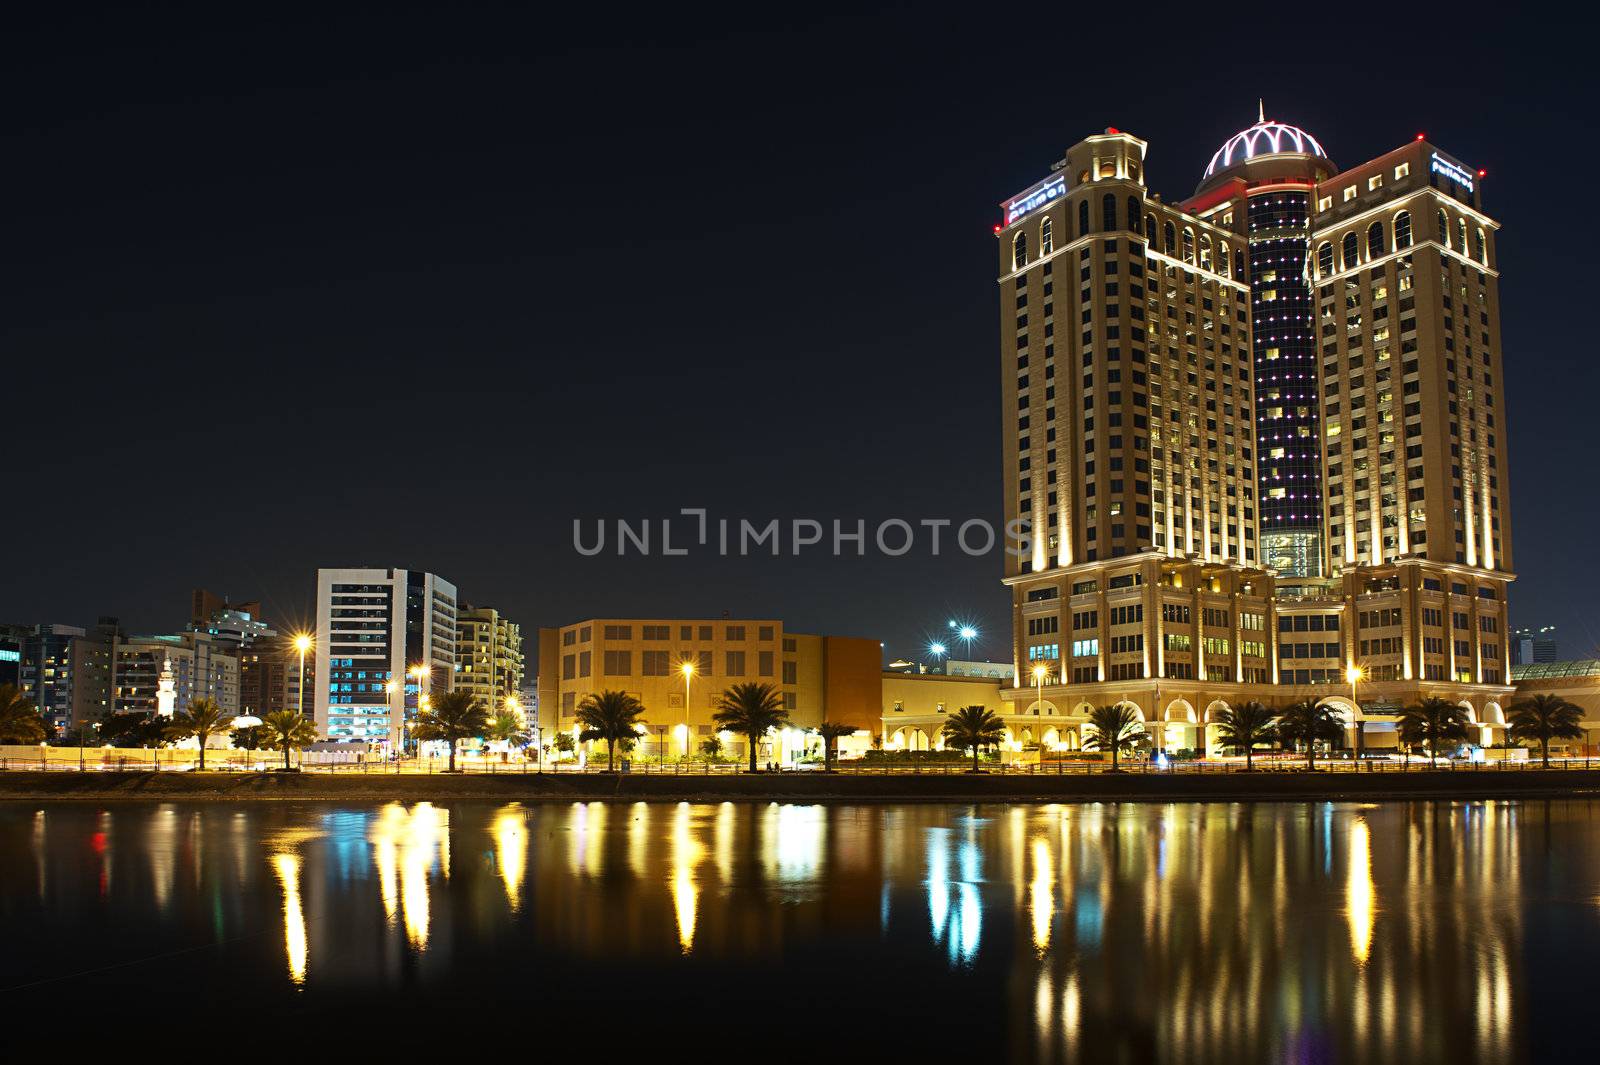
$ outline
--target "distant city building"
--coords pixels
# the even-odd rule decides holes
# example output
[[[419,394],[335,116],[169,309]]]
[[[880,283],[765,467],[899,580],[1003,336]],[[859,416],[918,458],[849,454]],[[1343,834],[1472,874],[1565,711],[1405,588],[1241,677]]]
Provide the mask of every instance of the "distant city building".
[[[642,738],[637,754],[652,758],[698,753],[699,745],[718,731],[713,720],[715,703],[726,688],[742,682],[770,683],[778,688],[793,725],[759,750],[759,759],[788,762],[817,745],[805,732],[826,718],[871,730],[881,721],[881,645],[875,640],[789,633],[774,619],[595,619],[539,632],[539,699],[545,738],[554,730],[577,733],[576,708],[587,694],[618,689],[637,696],[645,704],[649,736]],[[724,752],[742,758],[747,755],[745,739],[730,735],[723,744]],[[686,685],[684,665],[692,669]],[[604,744],[594,749],[603,758]]]
[[[211,636],[217,646],[238,659],[238,710],[240,714],[261,717],[277,711],[299,709],[299,655],[294,651],[290,637],[281,635],[262,617],[259,601],[234,603],[203,589],[192,592],[190,630]],[[312,661],[307,659],[307,681],[313,676]],[[306,705],[308,712],[312,706],[308,687]]]
[[[35,626],[19,639],[19,687],[58,731],[102,720],[111,707],[112,645],[117,632],[115,619],[102,618],[94,630],[57,624]]]
[[[469,692],[481,700],[492,715],[507,707],[507,696],[513,697],[513,705],[520,705],[524,680],[524,657],[520,625],[506,618],[493,608],[475,608],[463,603],[457,613],[456,634],[456,671],[453,683],[454,690]]]
[[[1523,665],[1553,663],[1558,661],[1558,648],[1553,626],[1546,626],[1535,630],[1527,628],[1516,630],[1511,640],[1511,661],[1513,665]]]
[[[420,704],[433,694],[451,690],[456,669],[457,594],[455,585],[435,575],[415,570],[372,568],[326,568],[318,569],[315,648],[315,718],[319,733],[328,740],[373,743],[387,741],[393,750],[405,739],[404,724],[416,716]],[[393,680],[394,692],[385,688]]]
[[[113,654],[112,709],[115,713],[157,713],[162,673],[170,667],[174,688],[176,712],[186,712],[193,700],[200,697],[212,698],[227,717],[239,714],[239,658],[208,633],[189,633],[173,635],[130,636],[117,638]]]
[[[948,676],[963,676],[1005,680],[1009,681],[1015,677],[1015,666],[1010,662],[1005,663],[952,660],[945,660],[943,664],[943,673]]]
[[[0,624],[0,685],[8,684],[21,689],[21,659],[22,641],[32,632],[28,626]]]

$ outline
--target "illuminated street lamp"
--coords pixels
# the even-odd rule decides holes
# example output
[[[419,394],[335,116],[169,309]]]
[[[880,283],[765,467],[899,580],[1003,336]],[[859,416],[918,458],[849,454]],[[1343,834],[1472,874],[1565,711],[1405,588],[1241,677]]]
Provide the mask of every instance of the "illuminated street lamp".
[[[690,738],[692,734],[692,727],[690,721],[691,689],[691,683],[696,671],[695,663],[686,660],[680,664],[680,672],[684,679],[685,689],[684,756],[688,758],[690,751]]]
[[[1033,667],[1032,674],[1036,682],[1038,693],[1036,715],[1042,715],[1043,707],[1043,701],[1042,692],[1045,681],[1048,676],[1048,668],[1041,664]]]
[[[386,707],[391,724],[390,729],[390,735],[386,736],[384,742],[390,749],[390,756],[397,756],[394,750],[395,744],[393,737],[395,716],[395,708],[393,704],[393,697],[399,686],[396,681],[391,678],[385,682],[384,687],[386,699]]]
[[[1357,683],[1365,678],[1365,670],[1357,664],[1352,664],[1345,670],[1345,677],[1351,687],[1352,721],[1356,731],[1356,754],[1359,759],[1364,746],[1364,729],[1360,716],[1360,709],[1357,697]]]
[[[299,656],[299,673],[298,682],[299,694],[298,701],[299,705],[298,711],[303,717],[304,713],[305,679],[305,659],[307,652],[313,648],[313,640],[309,634],[302,633],[295,636],[293,640],[293,646]]]
[[[431,674],[430,667],[422,663],[418,663],[408,668],[407,675],[416,682],[417,690],[417,707],[420,712],[426,705],[426,696],[423,690],[423,683]],[[400,724],[400,738],[402,753],[406,747],[406,721],[402,704]]]

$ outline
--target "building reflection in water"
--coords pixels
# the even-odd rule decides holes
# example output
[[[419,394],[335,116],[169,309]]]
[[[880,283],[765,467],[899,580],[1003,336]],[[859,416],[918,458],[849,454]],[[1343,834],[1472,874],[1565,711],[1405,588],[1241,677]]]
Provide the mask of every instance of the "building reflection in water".
[[[588,803],[566,805],[396,804],[374,807],[21,807],[0,811],[0,859],[24,875],[0,882],[0,913],[61,938],[81,913],[150,933],[164,948],[245,939],[282,918],[284,953],[271,952],[272,978],[309,994],[332,981],[351,988],[454,979],[454,967],[487,956],[545,973],[575,966],[668,965],[688,989],[704,974],[775,965],[809,948],[880,986],[884,1005],[936,1002],[976,974],[1004,995],[994,1047],[1013,1060],[1496,1062],[1526,1057],[1522,912],[1560,871],[1590,876],[1580,898],[1596,897],[1598,803],[868,806]]]
[[[423,801],[408,809],[397,803],[382,807],[371,825],[370,839],[386,919],[393,924],[398,912],[408,941],[418,951],[427,949],[430,927],[430,877],[436,868],[444,879],[450,876],[449,813],[447,809]]]

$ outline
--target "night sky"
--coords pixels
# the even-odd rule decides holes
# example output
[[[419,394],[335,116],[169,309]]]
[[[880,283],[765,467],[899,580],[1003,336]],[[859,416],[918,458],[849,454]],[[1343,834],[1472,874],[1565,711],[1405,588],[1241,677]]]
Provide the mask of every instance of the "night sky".
[[[1149,140],[1149,184],[1170,201],[1190,194],[1212,152],[1257,112],[1307,128],[1342,166],[1364,162],[1420,133],[1487,174],[1485,206],[1498,219],[1514,513],[1513,624],[1557,624],[1564,658],[1597,653],[1595,537],[1595,365],[1588,233],[1568,237],[1600,168],[1589,122],[1596,105],[1587,43],[1532,15],[1478,24],[1468,9],[1412,26],[1351,11],[1347,37],[1256,8],[1190,8],[1173,24],[1129,6],[1116,22],[1097,9],[1019,5],[953,14],[925,4],[867,14],[750,7],[728,14],[581,4],[593,16],[372,10],[298,18],[279,7],[92,13],[53,4],[6,29],[6,310],[0,329],[9,468],[0,621],[86,624],[111,613],[136,632],[180,629],[193,586],[264,602],[282,625],[309,619],[317,565],[429,568],[532,629],[593,616],[776,616],[797,631],[870,636],[909,654],[955,615],[986,629],[981,651],[1008,658],[1008,605],[999,556],[738,557],[580,557],[572,548],[573,519],[659,519],[696,505],[731,519],[1003,519],[994,237],[998,201],[1041,178],[1068,145],[1111,124]]]

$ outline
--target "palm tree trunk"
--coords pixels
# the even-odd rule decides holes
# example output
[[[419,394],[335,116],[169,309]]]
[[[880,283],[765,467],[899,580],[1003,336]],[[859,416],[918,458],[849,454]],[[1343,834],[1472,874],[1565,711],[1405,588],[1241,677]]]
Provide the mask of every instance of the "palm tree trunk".
[[[448,762],[448,771],[454,774],[456,763],[456,751],[457,741],[451,738],[450,742]]]
[[[199,750],[199,770],[204,772],[205,766],[205,750],[206,736],[199,736],[200,743]]]
[[[1252,750],[1251,746],[1247,744],[1245,747],[1246,760],[1247,764],[1247,771],[1251,771],[1253,767],[1252,764]]]
[[[284,747],[284,767],[285,771],[291,770],[291,756],[292,746],[285,736]]]
[[[1548,737],[1541,737],[1542,759],[1544,768],[1548,769],[1549,765],[1548,742]]]
[[[614,771],[615,739],[608,739],[608,772]]]
[[[973,756],[973,772],[979,772],[979,756],[980,746],[975,742],[972,748]]]
[[[748,733],[749,749],[749,772],[753,773],[757,772],[757,733]]]

